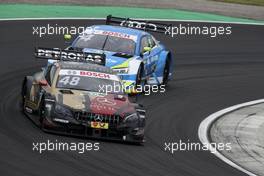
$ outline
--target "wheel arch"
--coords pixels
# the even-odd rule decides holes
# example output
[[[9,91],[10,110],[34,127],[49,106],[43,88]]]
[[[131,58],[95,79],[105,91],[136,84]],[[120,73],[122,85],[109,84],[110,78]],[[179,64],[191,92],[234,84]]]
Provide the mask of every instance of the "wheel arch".
[[[170,65],[170,74],[172,70],[172,55],[170,51],[162,51],[159,57],[157,64],[156,70],[155,72],[157,76],[163,76],[163,72],[167,59],[169,59]]]
[[[22,85],[21,95],[24,96],[24,94],[28,95],[29,96],[30,95],[30,91],[33,83],[33,77],[31,76],[25,76],[23,80]],[[26,86],[26,90],[22,90],[24,89],[24,86]],[[27,92],[22,92],[25,91]]]

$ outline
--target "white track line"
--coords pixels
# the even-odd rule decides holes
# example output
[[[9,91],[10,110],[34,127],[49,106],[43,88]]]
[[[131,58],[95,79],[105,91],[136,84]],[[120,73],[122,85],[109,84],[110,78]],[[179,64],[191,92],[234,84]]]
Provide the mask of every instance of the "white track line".
[[[210,144],[209,136],[209,131],[212,124],[215,121],[222,116],[226,114],[241,108],[257,104],[262,103],[264,103],[264,99],[259,99],[261,100],[257,100],[249,102],[236,105],[219,111],[211,115],[204,120],[202,122],[199,127],[198,131],[198,135],[200,140],[203,144],[206,144],[211,146],[211,151],[214,151],[216,156],[231,166],[251,176],[257,176],[257,175],[243,168],[230,160],[223,155],[214,148]]]
[[[159,19],[153,18],[149,19],[145,18],[132,18],[135,19],[141,20],[158,21],[163,21],[180,22],[186,22],[203,23],[209,23],[226,24],[232,24],[249,25],[259,25],[263,26],[264,25],[264,21],[263,23],[245,22],[232,22],[222,21],[198,20],[187,20],[169,19]],[[16,21],[33,20],[105,20],[105,18],[95,18],[77,17],[51,17],[49,18],[0,18],[0,21]]]

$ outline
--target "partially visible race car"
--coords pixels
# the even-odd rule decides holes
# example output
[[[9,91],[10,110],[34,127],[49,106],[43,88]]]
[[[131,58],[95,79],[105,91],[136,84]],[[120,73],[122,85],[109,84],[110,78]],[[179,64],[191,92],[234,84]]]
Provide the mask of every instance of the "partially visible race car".
[[[74,40],[67,49],[75,51],[104,54],[106,58],[104,65],[114,70],[121,78],[127,93],[131,93],[135,92],[138,85],[142,86],[146,84],[153,85],[166,85],[172,74],[172,69],[173,57],[171,52],[165,48],[166,47],[156,40],[154,36],[147,32],[148,31],[166,33],[166,28],[170,25],[165,24],[150,22],[139,20],[134,20],[127,18],[114,17],[109,15],[106,21],[106,25],[96,25],[87,27],[85,31]],[[68,35],[65,35],[67,39],[72,38]],[[114,26],[110,24],[116,24],[120,26]]]
[[[48,66],[48,68],[31,76],[26,76],[23,81],[21,94],[22,98],[22,108],[24,113],[45,131],[80,136],[119,140],[140,143],[144,143],[145,110],[142,105],[135,104],[130,102],[127,96],[122,89],[113,91],[106,90],[105,88],[111,86],[121,85],[120,78],[109,68],[103,66],[81,62],[73,61],[58,61]]]

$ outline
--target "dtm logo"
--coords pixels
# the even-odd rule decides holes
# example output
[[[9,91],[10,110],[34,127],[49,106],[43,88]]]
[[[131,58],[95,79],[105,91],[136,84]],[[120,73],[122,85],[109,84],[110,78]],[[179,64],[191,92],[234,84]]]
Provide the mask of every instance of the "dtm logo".
[[[149,28],[153,28],[150,30],[157,31],[157,26],[155,24],[143,22],[128,20],[129,21],[125,20],[121,22],[120,25],[121,26],[127,26],[129,27],[141,29],[145,29],[147,25]]]

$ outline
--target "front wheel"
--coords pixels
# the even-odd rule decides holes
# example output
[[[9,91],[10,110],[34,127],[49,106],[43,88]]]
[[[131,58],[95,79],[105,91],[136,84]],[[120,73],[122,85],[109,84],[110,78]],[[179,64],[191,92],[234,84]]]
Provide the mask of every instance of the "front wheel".
[[[41,102],[40,102],[38,114],[39,116],[39,121],[41,129],[44,129],[44,125],[45,111],[45,105],[44,98],[42,98]]]

